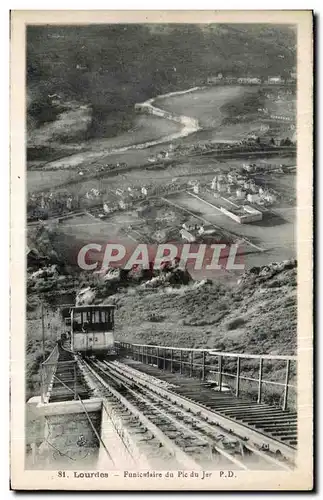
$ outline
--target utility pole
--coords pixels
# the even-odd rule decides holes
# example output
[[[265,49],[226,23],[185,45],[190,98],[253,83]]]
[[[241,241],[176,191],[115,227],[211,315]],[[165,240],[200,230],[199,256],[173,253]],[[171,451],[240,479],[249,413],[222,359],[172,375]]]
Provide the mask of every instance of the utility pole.
[[[44,318],[44,310],[43,301],[41,304],[41,313],[42,331],[42,338],[43,356],[43,361],[45,361],[45,335]]]

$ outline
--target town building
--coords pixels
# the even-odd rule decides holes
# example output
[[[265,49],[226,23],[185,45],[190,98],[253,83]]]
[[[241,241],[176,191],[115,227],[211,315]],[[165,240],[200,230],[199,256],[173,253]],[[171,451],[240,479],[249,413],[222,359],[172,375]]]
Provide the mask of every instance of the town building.
[[[239,78],[238,79],[238,83],[243,84],[259,84],[261,83],[261,79],[260,78],[250,77],[241,77]]]
[[[267,81],[267,83],[272,84],[278,84],[283,83],[283,78],[282,80],[281,76],[278,76],[274,77],[269,77]]]
[[[132,187],[130,192],[128,187],[128,189],[129,195],[134,199],[138,199],[142,198],[143,195],[142,194],[141,188],[137,187]]]
[[[207,78],[207,82],[208,84],[212,84],[221,83],[223,79],[223,77],[222,73],[220,73],[216,76],[212,76]]]
[[[103,205],[103,211],[106,213],[111,213],[112,211],[112,207],[110,203],[108,202],[104,202]]]
[[[211,182],[211,189],[213,190],[217,189],[217,176],[214,176],[214,177]]]
[[[237,83],[237,77],[229,76],[228,77],[224,77],[226,78],[224,79],[226,83],[230,84]]]
[[[182,228],[186,230],[187,231],[194,231],[198,230],[201,225],[201,224],[199,220],[193,217],[192,217],[182,224]]]
[[[261,199],[259,195],[260,194],[254,193],[248,193],[247,196],[247,201],[249,201],[251,203],[259,203],[260,199]]]
[[[236,197],[239,199],[243,199],[245,198],[247,193],[239,187],[239,188],[236,189]]]
[[[244,170],[249,173],[254,172],[256,169],[256,164],[243,164],[243,170]]]
[[[262,212],[248,205],[245,205],[241,207],[235,207],[228,209],[221,207],[221,211],[226,215],[240,224],[244,224],[258,221],[262,220]]]
[[[200,235],[209,236],[207,235],[212,235],[216,233],[216,229],[212,226],[206,226],[201,225],[198,231],[198,234]]]
[[[268,202],[269,203],[273,203],[277,201],[277,196],[273,193],[269,191],[265,191],[262,195],[262,199]]]
[[[200,185],[201,184],[197,183],[193,186],[193,192],[196,194],[198,194],[200,189]]]
[[[185,229],[181,229],[180,232],[182,239],[183,239],[189,242],[195,242],[196,240],[195,236],[191,233]]]
[[[99,190],[95,188],[93,188],[88,191],[87,191],[86,195],[85,195],[87,199],[92,200],[99,197],[101,194]]]
[[[103,204],[103,211],[106,213],[111,213],[116,211],[120,208],[118,203],[116,201],[109,199],[111,200],[105,200]]]
[[[235,173],[229,173],[228,172],[227,177],[228,182],[232,183],[236,182],[236,177],[237,177]]]
[[[225,192],[227,189],[227,184],[219,181],[217,183],[217,191],[221,193],[221,192]]]
[[[245,181],[245,178],[243,176],[239,175],[236,178],[236,183],[239,185],[243,186]]]
[[[69,210],[71,210],[73,206],[73,199],[72,197],[68,197],[66,201],[66,208]]]
[[[250,222],[262,220],[263,215],[261,211],[258,210],[253,207],[248,205],[244,205],[243,208],[244,210],[247,214],[248,218],[248,222]]]

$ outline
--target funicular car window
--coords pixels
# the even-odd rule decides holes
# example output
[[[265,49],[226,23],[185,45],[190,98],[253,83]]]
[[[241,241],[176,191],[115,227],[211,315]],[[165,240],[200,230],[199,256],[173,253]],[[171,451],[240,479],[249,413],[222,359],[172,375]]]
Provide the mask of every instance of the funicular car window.
[[[73,327],[74,331],[82,332],[99,331],[106,328],[110,329],[113,325],[114,316],[114,312],[113,308],[102,309],[100,308],[92,308],[89,310],[84,310],[74,311],[73,318]]]

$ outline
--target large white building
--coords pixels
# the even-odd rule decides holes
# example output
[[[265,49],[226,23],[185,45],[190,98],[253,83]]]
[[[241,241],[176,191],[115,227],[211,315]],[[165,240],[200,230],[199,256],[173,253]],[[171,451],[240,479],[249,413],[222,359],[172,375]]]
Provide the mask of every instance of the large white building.
[[[230,209],[231,210],[221,207],[221,211],[226,215],[240,224],[250,223],[262,220],[263,213],[248,205],[244,205],[243,207],[239,207]]]

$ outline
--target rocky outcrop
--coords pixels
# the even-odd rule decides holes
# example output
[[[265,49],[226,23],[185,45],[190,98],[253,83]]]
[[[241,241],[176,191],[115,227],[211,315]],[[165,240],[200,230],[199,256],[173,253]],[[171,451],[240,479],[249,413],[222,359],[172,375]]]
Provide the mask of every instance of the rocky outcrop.
[[[252,287],[256,287],[270,281],[277,275],[283,274],[277,281],[277,283],[281,282],[281,284],[284,280],[284,273],[289,270],[295,270],[295,276],[296,278],[297,260],[296,259],[292,259],[288,260],[285,260],[281,262],[274,262],[264,266],[260,267],[253,267],[246,272],[241,277],[238,282],[238,291]],[[291,280],[291,275],[289,275],[289,279]]]

